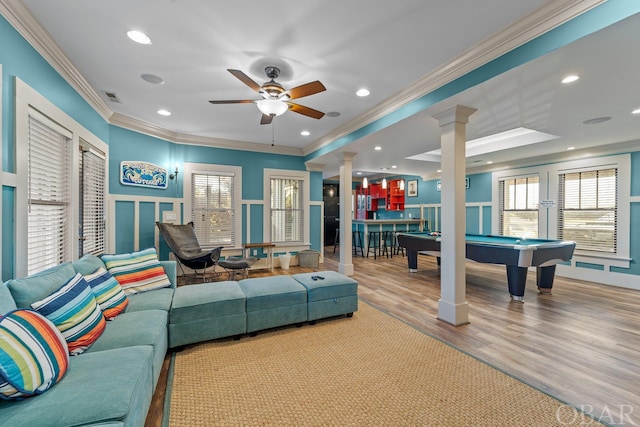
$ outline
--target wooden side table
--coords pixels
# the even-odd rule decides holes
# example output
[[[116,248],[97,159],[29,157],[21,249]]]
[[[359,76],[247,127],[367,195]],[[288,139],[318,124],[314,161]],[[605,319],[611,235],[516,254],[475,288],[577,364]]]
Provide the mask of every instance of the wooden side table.
[[[259,258],[258,262],[257,262],[250,267],[250,269],[269,269],[273,272],[273,249],[275,246],[275,244],[270,242],[263,242],[259,243],[243,243],[243,247],[244,257],[248,258],[252,257],[251,253],[251,249],[262,248],[265,253],[266,251],[267,257],[265,258]]]

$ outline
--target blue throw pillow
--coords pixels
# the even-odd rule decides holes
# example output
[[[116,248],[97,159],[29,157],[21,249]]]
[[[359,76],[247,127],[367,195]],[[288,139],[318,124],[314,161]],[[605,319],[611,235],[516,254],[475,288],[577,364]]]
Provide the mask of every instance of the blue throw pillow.
[[[83,352],[100,337],[106,326],[106,321],[96,302],[90,287],[81,274],[78,273],[59,289],[44,299],[33,303],[32,307],[54,323],[66,340],[71,355],[76,355]]]

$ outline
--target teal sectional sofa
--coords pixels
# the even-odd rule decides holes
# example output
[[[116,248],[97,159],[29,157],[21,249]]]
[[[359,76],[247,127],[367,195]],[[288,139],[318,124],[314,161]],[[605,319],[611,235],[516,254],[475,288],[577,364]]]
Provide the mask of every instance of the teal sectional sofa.
[[[172,261],[161,261],[172,286],[127,296],[129,303],[125,311],[108,322],[104,332],[86,352],[70,358],[68,370],[62,380],[43,394],[18,401],[0,400],[0,424],[14,427],[43,425],[54,426],[143,426],[160,374],[165,355],[169,349],[223,337],[238,336],[264,329],[340,315],[351,316],[357,309],[357,282],[333,271],[290,276],[277,276],[176,287],[176,264]],[[105,265],[100,258],[88,255],[75,262],[63,264],[27,278],[0,283],[0,316],[18,308],[29,308],[31,303],[44,298],[78,273],[86,275]]]

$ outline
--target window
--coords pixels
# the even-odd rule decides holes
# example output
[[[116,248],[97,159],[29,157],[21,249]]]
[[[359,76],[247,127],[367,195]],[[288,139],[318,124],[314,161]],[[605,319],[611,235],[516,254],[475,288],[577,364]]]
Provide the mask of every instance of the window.
[[[611,253],[617,253],[617,201],[618,173],[617,168],[608,168],[606,169],[590,170],[559,174],[559,185],[558,236],[562,239],[576,241],[576,248],[581,250]]]
[[[86,254],[100,255],[105,253],[105,162],[104,154],[90,146],[86,141],[80,140],[79,173],[80,196],[79,213],[79,256]]]
[[[35,111],[28,116],[27,158],[28,164],[27,184],[28,188],[27,231],[27,273],[30,275],[70,260],[71,255],[70,198],[69,154],[71,134],[46,118],[38,115]]]
[[[538,218],[539,214],[538,210],[539,198],[539,176],[530,176],[526,177],[508,178],[500,180],[499,185],[500,221],[499,223],[501,235],[514,236],[530,238],[534,238],[538,237]]]
[[[271,236],[272,242],[298,242],[302,243],[304,240],[304,223],[303,180],[299,179],[285,178],[271,178],[270,182],[271,188]]]
[[[235,226],[236,222],[235,195],[235,181],[234,174],[195,172],[191,174],[191,218],[194,223],[196,234],[201,247],[228,246],[236,246]]]

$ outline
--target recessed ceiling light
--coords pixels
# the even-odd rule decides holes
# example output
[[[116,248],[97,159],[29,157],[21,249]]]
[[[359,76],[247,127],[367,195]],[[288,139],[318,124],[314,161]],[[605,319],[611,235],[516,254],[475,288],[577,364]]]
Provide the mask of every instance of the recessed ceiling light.
[[[633,109],[632,114],[640,114],[640,108],[634,110]]]
[[[392,165],[391,168],[393,169],[397,168],[397,165]]]
[[[310,134],[311,133],[307,130],[302,130],[300,134],[303,136],[309,136]]]
[[[171,112],[165,109],[161,109],[157,111],[157,114],[164,116],[170,116],[171,114]]]
[[[156,84],[161,85],[165,83],[163,79],[160,77],[156,75],[150,74],[142,74],[140,77],[147,82],[152,84]]]
[[[569,146],[571,147],[567,147],[567,151],[570,151],[575,149],[575,147],[573,146]]]
[[[370,93],[369,89],[361,88],[356,93],[357,96],[361,97],[365,97],[369,95]]]
[[[375,145],[374,150],[378,151],[382,150],[382,147],[380,146],[376,146]]]
[[[356,172],[356,175],[362,175],[362,173],[363,172],[360,171]]]
[[[493,164],[493,161],[487,161],[486,164]]]
[[[385,171],[389,169],[388,167],[383,167],[380,169]]]
[[[438,174],[439,173],[443,171],[440,169],[437,170]]]
[[[571,83],[577,81],[580,77],[577,75],[568,75],[562,79],[562,83],[565,84]]]
[[[143,44],[151,44],[151,40],[150,39],[147,35],[140,31],[135,30],[131,30],[127,32],[127,36],[132,40],[138,43]]]
[[[339,117],[341,114],[341,113],[336,111],[326,112],[325,116],[335,118],[335,117]]]

